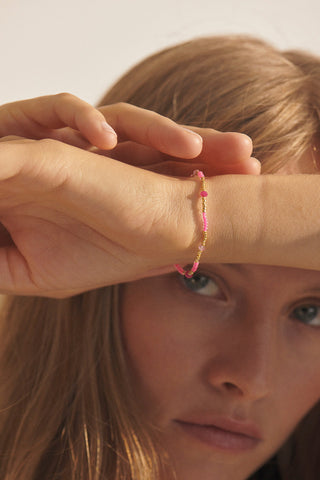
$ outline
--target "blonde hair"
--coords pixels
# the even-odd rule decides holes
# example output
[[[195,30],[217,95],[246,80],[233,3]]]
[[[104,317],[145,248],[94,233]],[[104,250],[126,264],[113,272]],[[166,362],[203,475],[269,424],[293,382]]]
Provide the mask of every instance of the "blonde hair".
[[[289,159],[299,158],[310,145],[314,137],[319,134],[320,96],[320,59],[304,52],[280,52],[262,40],[244,36],[228,36],[203,38],[169,48],[148,58],[129,71],[101,100],[100,105],[123,101],[152,110],[169,117],[181,124],[209,127],[222,131],[236,131],[248,134],[254,140],[254,155],[261,161],[264,173],[272,173]]]
[[[119,286],[112,286],[62,300],[40,298],[12,297],[7,299],[1,318],[0,399],[0,478],[4,480],[39,480],[45,478],[56,480],[96,480],[103,478],[110,480],[158,480],[171,474],[154,428],[145,424],[131,388],[130,374],[121,340]],[[274,172],[283,164],[302,155],[319,133],[320,89],[320,60],[310,54],[299,52],[280,52],[263,41],[243,36],[222,36],[195,40],[167,49],[148,58],[132,69],[112,87],[100,103],[128,102],[160,113],[180,123],[246,133],[253,139],[255,156],[261,160],[264,174]],[[320,468],[315,451],[320,451],[320,441],[311,430],[314,424],[308,416],[278,453],[277,460],[285,480],[316,480]],[[270,478],[264,469],[252,475],[251,479]],[[317,407],[309,415],[317,415]],[[301,431],[307,436],[302,441]]]

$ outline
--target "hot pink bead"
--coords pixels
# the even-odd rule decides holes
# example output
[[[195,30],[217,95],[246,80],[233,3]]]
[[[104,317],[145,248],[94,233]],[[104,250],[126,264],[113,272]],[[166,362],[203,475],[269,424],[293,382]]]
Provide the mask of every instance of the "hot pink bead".
[[[181,275],[183,275],[187,278],[192,278],[194,273],[195,273],[199,265],[199,261],[195,261],[192,266],[190,270],[186,270],[182,268],[179,264],[175,264],[174,266]],[[206,214],[206,211],[202,211],[203,225],[203,231],[207,233],[208,225]],[[194,170],[191,176],[196,176],[196,175],[201,179],[205,179],[204,173],[202,171],[198,170]],[[202,197],[206,197],[208,196],[208,192],[204,190],[203,189],[200,193],[201,198]],[[204,251],[205,247],[205,245],[200,244],[198,248],[200,252]],[[206,210],[206,205],[204,201],[202,203],[203,210]],[[202,189],[204,186],[204,181],[206,180],[202,180]],[[201,254],[197,254],[197,258],[199,258]]]
[[[194,273],[197,269],[199,265],[199,262],[194,262],[193,267],[192,265],[191,271]]]
[[[208,226],[207,220],[206,215],[206,214],[204,211],[202,215],[203,217],[203,222],[204,226],[203,231],[205,231],[206,233]]]
[[[184,275],[185,274],[185,270],[178,264],[175,264],[174,266],[181,275]]]

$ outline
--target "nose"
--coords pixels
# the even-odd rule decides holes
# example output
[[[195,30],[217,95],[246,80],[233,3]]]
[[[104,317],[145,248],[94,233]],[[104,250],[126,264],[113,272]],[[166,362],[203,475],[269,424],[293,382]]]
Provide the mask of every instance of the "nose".
[[[269,319],[257,318],[253,321],[240,321],[236,319],[229,324],[229,328],[214,341],[213,353],[207,365],[206,372],[206,380],[210,387],[233,396],[251,401],[261,399],[269,395],[274,387],[278,371],[277,366],[279,351],[279,337],[276,324]]]

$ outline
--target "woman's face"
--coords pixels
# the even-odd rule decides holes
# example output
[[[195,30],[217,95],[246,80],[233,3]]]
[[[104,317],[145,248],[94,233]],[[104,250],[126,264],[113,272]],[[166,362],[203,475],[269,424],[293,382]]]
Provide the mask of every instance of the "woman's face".
[[[320,272],[262,265],[200,264],[199,270],[193,279],[187,279],[177,273],[136,281],[123,286],[121,312],[123,336],[137,396],[146,416],[161,432],[161,437],[180,480],[244,480],[270,458],[286,440],[298,423],[320,398]],[[227,433],[216,428],[216,424],[225,429],[234,430],[236,425],[251,424],[251,429],[244,435]],[[299,172],[304,174],[300,163]],[[299,173],[291,168],[290,173]]]

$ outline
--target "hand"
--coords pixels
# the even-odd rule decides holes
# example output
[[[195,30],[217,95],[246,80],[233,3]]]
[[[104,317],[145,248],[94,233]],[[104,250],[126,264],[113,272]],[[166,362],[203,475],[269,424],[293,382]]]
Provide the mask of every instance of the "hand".
[[[33,139],[52,138],[81,148],[88,149],[94,146],[104,151],[113,149],[117,143],[117,135],[111,124],[113,124],[121,137],[121,141],[129,140],[133,137],[136,141],[154,147],[165,153],[187,158],[193,158],[200,153],[202,146],[201,136],[179,126],[172,121],[154,113],[125,104],[117,104],[102,108],[101,112],[82,100],[70,94],[63,93],[57,95],[47,96],[0,105],[0,137],[17,136]],[[102,111],[108,114],[109,122],[108,124]]]
[[[193,261],[199,236],[199,229],[197,201],[199,190],[196,179],[176,179],[135,167],[52,140],[34,141],[22,139],[0,143],[0,221],[6,229],[0,237],[0,292],[61,298],[103,286],[174,271],[173,263],[187,264]],[[201,261],[213,263],[251,263],[316,269],[320,270],[320,263],[317,255],[320,233],[320,224],[318,216],[319,190],[317,175],[225,175],[207,179],[209,233],[207,246]]]
[[[102,286],[130,280],[148,275],[149,270],[174,262],[176,254],[187,239],[183,232],[172,231],[172,206],[176,197],[170,178],[163,176],[51,140],[34,141],[22,139],[0,143],[0,220],[5,229],[1,238],[0,259],[0,292],[5,293],[58,297],[64,297]]]
[[[233,132],[223,133],[212,129],[187,126],[188,131],[192,131],[200,136],[202,140],[202,149],[196,149],[196,143],[183,145],[177,135],[178,131],[177,126],[174,122],[153,112],[127,104],[121,103],[99,108],[108,122],[117,130],[119,143],[112,151],[105,152],[94,148],[92,151],[121,161],[128,164],[141,167],[156,172],[173,176],[189,176],[196,169],[204,170],[207,176],[230,174],[245,174],[256,175],[260,174],[261,168],[260,162],[250,156],[252,152],[252,141],[248,136]],[[192,140],[196,142],[196,138]]]
[[[84,101],[68,93],[62,93],[62,94],[47,96],[5,104],[0,106],[0,137],[12,135],[25,137],[33,139],[52,138],[83,148],[89,148],[94,145],[102,149],[112,149],[117,143],[117,136],[113,129],[106,122],[102,113]]]
[[[33,141],[22,139],[0,143],[0,219],[5,228],[1,235],[0,264],[1,273],[0,289],[5,293],[27,294],[64,297],[104,285],[131,280],[166,270],[172,270],[172,264],[191,239],[190,224],[178,231],[174,228],[177,220],[176,211],[171,212],[183,184],[176,179],[174,189],[171,179],[106,158],[53,141]],[[199,147],[198,135],[192,135],[183,128],[156,114],[132,107],[120,105],[116,115],[116,106],[108,106],[109,112],[113,110],[121,140],[145,142],[148,149],[161,148],[164,155],[195,155]],[[232,140],[234,157],[240,165],[251,154],[250,143],[245,136],[234,134],[221,134],[210,130],[203,132],[206,141],[212,149],[215,143],[210,136],[218,138],[215,155],[223,162],[225,147],[225,138]],[[214,163],[215,157],[211,156],[205,161]],[[127,114],[130,107],[132,116]]]
[[[10,103],[0,106],[0,137],[19,136],[35,139],[52,138],[85,149],[89,149],[136,166],[167,174],[179,176],[189,175],[194,169],[206,167],[206,175],[233,173],[260,174],[260,163],[251,158],[252,144],[249,137],[236,133],[223,133],[210,129],[200,129],[193,127],[183,129],[172,121],[155,113],[123,103],[102,107],[98,110],[71,94],[63,93],[56,95],[46,96]],[[114,129],[117,129],[120,145],[115,149],[117,137]],[[185,162],[186,159],[196,158],[194,163]],[[99,147],[92,150],[92,146]]]

